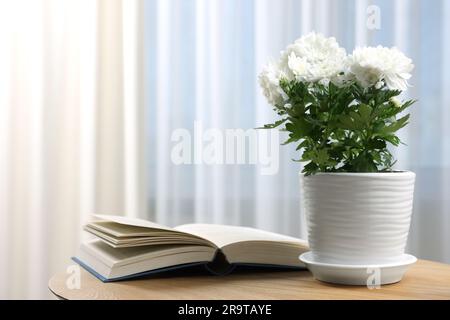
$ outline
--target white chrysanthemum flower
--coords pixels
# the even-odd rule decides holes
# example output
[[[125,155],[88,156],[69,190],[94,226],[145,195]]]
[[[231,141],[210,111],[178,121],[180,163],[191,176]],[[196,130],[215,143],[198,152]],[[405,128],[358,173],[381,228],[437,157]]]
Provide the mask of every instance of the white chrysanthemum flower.
[[[410,72],[413,70],[414,66],[411,60],[396,48],[388,48],[380,46],[374,47],[356,48],[350,58],[350,71],[355,77],[358,83],[364,87],[369,87],[378,84],[380,81],[384,81],[387,87],[392,90],[406,90],[407,86],[407,81],[411,76]]]
[[[280,79],[284,76],[279,67],[279,66],[273,63],[269,63],[262,71],[259,76],[259,83],[262,89],[263,89],[263,93],[269,103],[274,106],[277,105],[283,105],[285,100],[288,98],[280,86]]]
[[[298,81],[313,82],[319,81],[324,82],[328,82],[342,72],[345,64],[346,56],[345,49],[340,47],[335,38],[331,37],[327,38],[321,34],[317,34],[313,32],[296,40],[294,44],[290,45],[282,55],[281,64],[287,60],[288,67]]]
[[[277,63],[271,63],[265,67],[259,76],[259,82],[268,101],[272,105],[283,105],[288,98],[281,88],[279,83],[282,78],[289,81],[295,80],[303,82],[318,82],[326,85],[331,81],[335,82],[339,74],[344,72],[347,58],[345,50],[339,46],[335,38],[327,38],[322,35],[313,32],[296,40],[295,43],[288,46],[285,51],[281,52],[281,56]]]

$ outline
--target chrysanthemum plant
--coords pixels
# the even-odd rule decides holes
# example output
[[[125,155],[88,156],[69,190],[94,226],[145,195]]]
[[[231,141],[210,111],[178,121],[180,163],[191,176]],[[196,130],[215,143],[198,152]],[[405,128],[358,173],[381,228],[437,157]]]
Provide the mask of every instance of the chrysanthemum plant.
[[[398,130],[408,124],[409,115],[403,112],[413,104],[413,100],[400,102],[397,98],[407,87],[407,81],[414,66],[411,60],[395,48],[374,47],[356,48],[351,55],[347,55],[344,49],[340,47],[334,38],[326,38],[319,34],[311,33],[297,40],[281,53],[279,61],[267,65],[259,77],[259,82],[268,101],[280,117],[279,121],[263,126],[267,129],[279,127],[288,132],[289,138],[284,144],[295,143],[301,154],[299,161],[305,162],[303,173],[307,175],[323,172],[378,172],[391,171],[395,162],[387,145],[398,146],[401,142],[397,134]]]

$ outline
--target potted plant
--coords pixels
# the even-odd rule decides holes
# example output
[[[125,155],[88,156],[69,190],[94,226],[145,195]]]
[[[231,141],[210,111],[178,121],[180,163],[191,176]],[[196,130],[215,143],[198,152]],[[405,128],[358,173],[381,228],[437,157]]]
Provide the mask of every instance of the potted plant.
[[[301,176],[301,197],[306,216],[310,251],[301,258],[319,280],[350,284],[366,284],[368,268],[381,268],[381,284],[400,281],[408,265],[417,259],[404,253],[411,220],[415,174],[411,171],[393,171],[394,160],[388,146],[398,146],[401,142],[396,132],[408,124],[409,114],[404,114],[414,101],[399,101],[398,96],[407,89],[407,81],[413,68],[412,61],[396,48],[374,47],[356,48],[349,56],[338,44],[334,38],[327,38],[319,34],[311,33],[297,40],[283,51],[279,60],[266,66],[259,77],[259,82],[268,101],[281,119],[263,128],[280,128],[288,133],[289,137],[285,144],[294,143],[301,154],[300,160],[305,163]]]

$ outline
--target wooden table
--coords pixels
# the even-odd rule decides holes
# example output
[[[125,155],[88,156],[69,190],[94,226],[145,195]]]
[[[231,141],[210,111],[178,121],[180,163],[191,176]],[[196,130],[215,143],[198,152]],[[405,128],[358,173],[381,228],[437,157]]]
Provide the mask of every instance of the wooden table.
[[[202,299],[224,299],[229,300],[252,299],[416,299],[450,299],[450,265],[424,260],[420,260],[410,268],[401,282],[394,284],[383,286],[379,289],[369,289],[365,287],[343,286],[324,283],[313,279],[312,275],[307,271],[261,271],[251,272],[245,271],[225,276],[214,276],[203,273],[181,272],[174,274],[160,275],[145,279],[111,283],[103,283],[81,268],[81,289],[68,289],[66,284],[68,279],[71,275],[67,273],[59,273],[53,276],[49,282],[49,288],[53,294],[62,299],[150,299],[161,300],[168,299],[179,300]]]

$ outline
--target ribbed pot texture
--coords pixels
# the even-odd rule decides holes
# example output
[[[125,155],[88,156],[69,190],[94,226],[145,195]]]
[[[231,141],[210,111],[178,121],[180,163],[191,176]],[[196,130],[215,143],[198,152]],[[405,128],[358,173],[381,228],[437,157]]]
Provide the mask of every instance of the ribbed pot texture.
[[[319,173],[315,175],[307,176],[301,175],[301,196],[303,208],[306,214],[309,244],[314,258],[321,262],[328,263],[355,264],[376,264],[393,262],[399,259],[404,253],[410,226],[413,202],[415,174],[408,171],[383,173]]]

